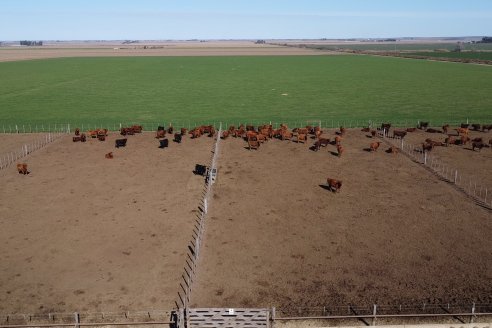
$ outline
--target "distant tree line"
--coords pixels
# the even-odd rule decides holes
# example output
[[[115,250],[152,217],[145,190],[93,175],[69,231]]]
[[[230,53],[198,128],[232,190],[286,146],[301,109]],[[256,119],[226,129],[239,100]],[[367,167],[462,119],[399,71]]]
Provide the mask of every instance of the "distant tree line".
[[[492,43],[492,37],[483,37],[481,41],[477,42],[478,43]]]
[[[43,44],[43,42],[41,41],[31,41],[23,40],[25,41],[20,41],[20,45],[23,46],[42,46]]]

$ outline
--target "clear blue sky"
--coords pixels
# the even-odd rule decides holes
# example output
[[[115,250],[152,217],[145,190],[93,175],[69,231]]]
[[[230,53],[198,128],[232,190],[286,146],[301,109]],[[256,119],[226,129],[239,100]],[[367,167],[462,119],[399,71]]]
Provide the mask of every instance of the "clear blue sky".
[[[492,0],[301,0],[91,0],[0,0],[0,40],[73,40],[96,39],[193,39],[296,38],[328,38],[426,36],[469,36],[492,35]]]

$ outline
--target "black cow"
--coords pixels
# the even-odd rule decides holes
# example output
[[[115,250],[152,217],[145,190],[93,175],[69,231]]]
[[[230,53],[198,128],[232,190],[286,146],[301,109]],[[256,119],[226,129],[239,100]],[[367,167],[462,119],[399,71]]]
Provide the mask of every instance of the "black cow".
[[[159,148],[164,148],[168,147],[169,143],[169,140],[167,138],[159,141],[160,145]]]
[[[121,147],[125,147],[126,145],[127,140],[126,138],[124,139],[116,139],[115,142],[115,147],[117,148]]]
[[[173,141],[177,143],[181,143],[182,137],[181,133],[176,133],[175,132]]]

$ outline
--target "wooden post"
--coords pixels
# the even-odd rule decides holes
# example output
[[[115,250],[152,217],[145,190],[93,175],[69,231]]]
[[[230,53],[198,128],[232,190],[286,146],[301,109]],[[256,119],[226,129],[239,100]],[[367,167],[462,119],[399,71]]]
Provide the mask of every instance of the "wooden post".
[[[457,182],[458,172],[459,171],[455,170],[454,182],[456,185]]]
[[[473,303],[470,317],[470,323],[473,323],[474,319],[475,309],[475,303]]]
[[[79,328],[80,320],[79,314],[76,311],[74,314],[75,324],[74,328]]]
[[[424,150],[424,164],[427,165],[427,154]]]

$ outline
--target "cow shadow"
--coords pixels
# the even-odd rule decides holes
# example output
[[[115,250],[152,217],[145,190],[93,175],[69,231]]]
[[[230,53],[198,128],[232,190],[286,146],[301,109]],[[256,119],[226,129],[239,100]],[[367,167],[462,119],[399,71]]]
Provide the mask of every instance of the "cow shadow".
[[[365,134],[366,138],[371,138],[372,140],[373,136],[371,135],[366,135]]]
[[[330,186],[324,184],[320,184],[319,187],[325,190],[332,191],[330,187]]]
[[[317,152],[317,148],[314,144],[313,146],[310,146],[309,149],[310,150],[314,152]]]
[[[336,157],[339,157],[337,152],[331,151],[329,151],[330,154]]]
[[[371,152],[371,149],[369,148],[364,148],[363,151],[370,152]]]

